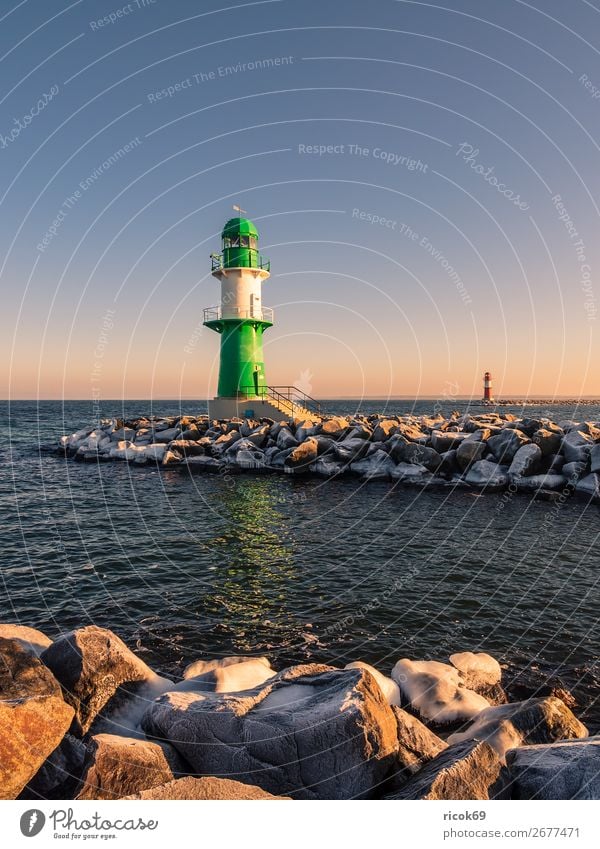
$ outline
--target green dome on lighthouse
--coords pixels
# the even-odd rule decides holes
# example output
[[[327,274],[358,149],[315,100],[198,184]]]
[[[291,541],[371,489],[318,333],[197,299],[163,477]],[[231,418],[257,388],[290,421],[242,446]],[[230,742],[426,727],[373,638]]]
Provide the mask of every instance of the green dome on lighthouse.
[[[258,248],[258,232],[253,222],[246,218],[236,217],[228,220],[225,224],[221,233],[222,241],[222,254],[213,256],[213,272],[216,267],[231,268],[252,268],[269,270],[269,262],[260,256]]]
[[[258,232],[253,222],[248,219],[236,217],[228,220],[225,224],[222,231],[222,237],[232,237],[236,235],[246,235],[258,238]]]

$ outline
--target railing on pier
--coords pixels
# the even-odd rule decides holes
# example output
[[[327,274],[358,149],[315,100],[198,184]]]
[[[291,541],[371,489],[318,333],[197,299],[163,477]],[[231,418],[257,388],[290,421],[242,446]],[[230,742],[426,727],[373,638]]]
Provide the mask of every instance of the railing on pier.
[[[276,386],[256,387],[251,385],[239,387],[243,395],[273,403],[283,412],[288,413],[291,417],[303,409],[321,416],[321,407],[318,401],[294,386]]]

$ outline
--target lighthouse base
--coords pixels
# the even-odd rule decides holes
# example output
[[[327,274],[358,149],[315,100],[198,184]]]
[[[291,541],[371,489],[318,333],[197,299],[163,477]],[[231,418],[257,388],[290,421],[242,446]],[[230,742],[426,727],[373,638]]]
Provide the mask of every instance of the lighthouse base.
[[[301,417],[306,418],[314,418],[314,415],[299,404],[289,402],[282,406],[260,397],[252,398],[238,398],[216,397],[208,402],[208,412],[209,418],[218,420],[234,418],[250,418],[254,419],[269,418],[277,422]]]

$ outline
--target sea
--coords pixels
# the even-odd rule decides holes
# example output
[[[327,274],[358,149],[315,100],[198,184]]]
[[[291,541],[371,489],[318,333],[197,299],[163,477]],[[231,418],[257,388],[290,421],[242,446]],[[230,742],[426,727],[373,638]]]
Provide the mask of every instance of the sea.
[[[103,401],[99,411],[88,401],[13,401],[0,404],[0,491],[2,539],[0,558],[0,620],[37,627],[51,637],[91,623],[112,629],[157,672],[177,678],[192,660],[232,655],[266,655],[278,669],[294,663],[321,662],[342,666],[357,659],[371,663],[387,675],[398,658],[447,660],[452,653],[468,650],[493,654],[504,667],[504,680],[515,699],[556,686],[572,691],[576,712],[592,731],[600,731],[599,507],[572,498],[558,503],[470,491],[422,490],[385,482],[366,482],[350,477],[330,481],[276,474],[190,474],[186,469],[133,466],[123,462],[86,464],[63,458],[52,450],[61,435],[73,432],[101,417],[206,413],[206,401]],[[431,414],[433,410],[483,412],[467,402],[349,400],[322,403],[329,413]],[[527,406],[526,416],[600,421],[600,407]]]

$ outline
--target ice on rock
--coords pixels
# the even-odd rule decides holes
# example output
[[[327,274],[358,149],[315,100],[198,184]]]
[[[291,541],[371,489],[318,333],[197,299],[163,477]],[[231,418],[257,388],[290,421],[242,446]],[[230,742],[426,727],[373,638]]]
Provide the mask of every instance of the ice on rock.
[[[253,658],[239,657],[241,658],[225,658],[214,661],[198,661],[186,668],[183,680],[172,689],[179,691],[190,691],[228,693],[239,692],[257,687],[274,677],[276,673],[271,667],[266,657]]]
[[[490,707],[489,702],[482,696],[463,686],[458,669],[453,666],[435,661],[412,661],[408,659],[401,659],[395,665],[391,674],[392,678],[398,685],[402,694],[424,720],[446,725],[459,720],[471,719],[483,710]]]
[[[500,683],[502,671],[500,665],[497,660],[487,653],[475,653],[467,651],[453,654],[449,657],[451,664],[461,672],[466,679],[476,677],[481,683],[492,685]]]
[[[354,668],[363,669],[367,671],[374,677],[382,692],[388,704],[393,705],[400,706],[401,702],[400,695],[400,690],[396,682],[389,678],[367,663],[360,661],[356,661],[346,665],[344,669],[350,669]]]

